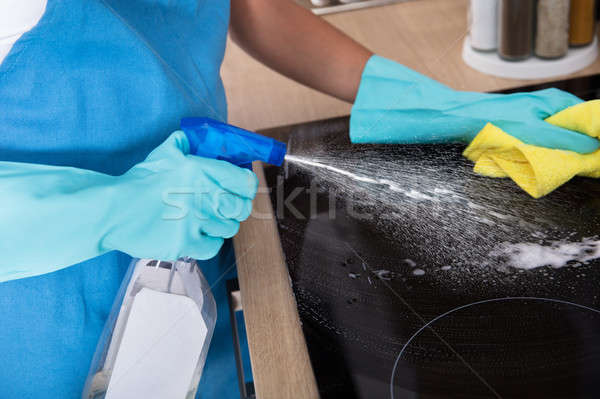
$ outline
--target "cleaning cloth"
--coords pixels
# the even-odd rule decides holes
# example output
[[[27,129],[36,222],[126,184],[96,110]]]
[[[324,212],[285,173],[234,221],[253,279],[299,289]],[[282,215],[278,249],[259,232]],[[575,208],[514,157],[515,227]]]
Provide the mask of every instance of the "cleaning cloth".
[[[513,181],[534,198],[539,198],[551,192],[565,183],[575,176],[600,178],[600,150],[587,154],[581,154],[571,151],[552,149],[526,144],[489,122],[477,135],[463,153],[465,157],[475,162],[474,171],[481,175],[491,177],[510,177]],[[600,100],[595,100],[572,106],[546,119],[546,122],[563,128],[580,132],[596,138],[600,137]]]

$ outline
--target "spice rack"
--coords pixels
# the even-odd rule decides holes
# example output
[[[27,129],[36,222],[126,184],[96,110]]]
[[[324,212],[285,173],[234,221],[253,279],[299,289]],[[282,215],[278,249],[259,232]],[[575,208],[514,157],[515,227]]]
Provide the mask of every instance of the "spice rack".
[[[468,35],[464,42],[462,55],[465,63],[475,70],[488,74],[504,78],[519,79],[545,79],[573,73],[585,68],[595,62],[599,54],[598,43],[597,36],[593,43],[587,46],[578,48],[571,48],[566,56],[562,58],[554,60],[547,60],[535,57],[532,57],[524,61],[508,61],[501,59],[496,52],[483,52],[474,50],[471,46],[470,38]]]

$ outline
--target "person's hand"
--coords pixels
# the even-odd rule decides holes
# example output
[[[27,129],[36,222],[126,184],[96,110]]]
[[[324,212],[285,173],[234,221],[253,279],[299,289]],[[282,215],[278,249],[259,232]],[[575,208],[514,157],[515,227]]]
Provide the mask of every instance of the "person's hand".
[[[121,176],[112,176],[89,170],[58,166],[9,162],[0,162],[0,224],[12,227],[0,231],[0,282],[48,273],[100,255],[112,250],[119,250],[135,257],[173,260],[185,256],[201,259],[211,258],[219,251],[224,239],[237,234],[239,223],[250,215],[253,198],[257,190],[257,178],[250,170],[242,169],[226,162],[189,155],[189,143],[185,134],[179,131],[174,133],[143,161]]]
[[[488,122],[493,124],[527,144],[586,153],[593,152],[600,147],[598,140],[581,133],[557,127],[543,121],[548,117],[582,101],[571,94],[555,89],[505,95],[457,91],[394,62],[374,55],[366,65],[356,100],[351,115],[350,136],[353,143],[424,143],[469,142]]]
[[[119,178],[114,214],[110,218],[113,222],[101,242],[102,246],[109,250],[117,249],[137,257],[172,260],[185,255],[198,259],[208,259],[217,254],[225,239],[236,235],[240,222],[249,217],[258,184],[255,174],[249,170],[240,168],[224,161],[204,158],[190,155],[188,139],[183,132],[177,131],[151,153],[144,162],[137,165]]]

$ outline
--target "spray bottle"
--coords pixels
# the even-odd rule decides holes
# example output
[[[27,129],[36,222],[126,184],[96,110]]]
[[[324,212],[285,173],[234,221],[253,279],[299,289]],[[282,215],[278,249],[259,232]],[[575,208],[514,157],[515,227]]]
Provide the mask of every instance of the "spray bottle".
[[[148,259],[133,259],[116,297],[94,355],[82,397],[86,399],[156,398],[191,399],[195,397],[215,325],[217,315],[215,301],[209,286],[196,261],[189,258],[165,261]],[[188,138],[191,154],[204,157],[224,160],[241,167],[250,168],[253,161],[258,160],[278,166],[282,165],[286,151],[286,145],[273,139],[207,118],[186,118],[181,121],[181,128]]]

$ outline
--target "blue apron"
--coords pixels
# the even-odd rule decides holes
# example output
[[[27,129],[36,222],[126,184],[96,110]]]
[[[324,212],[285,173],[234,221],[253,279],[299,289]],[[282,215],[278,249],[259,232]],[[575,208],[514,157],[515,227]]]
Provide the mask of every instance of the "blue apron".
[[[0,160],[73,166],[115,175],[121,174],[138,162],[177,128],[183,116],[205,116],[226,121],[226,100],[219,72],[223,57],[229,20],[229,0],[48,0],[47,9],[37,26],[20,38],[0,67]],[[0,398],[79,398],[98,338],[130,258],[123,253],[114,252],[50,274],[0,284]],[[203,398],[239,397],[225,300],[225,278],[212,290],[220,307],[220,316],[199,391]],[[231,246],[202,266],[209,281],[216,281],[232,264]]]

